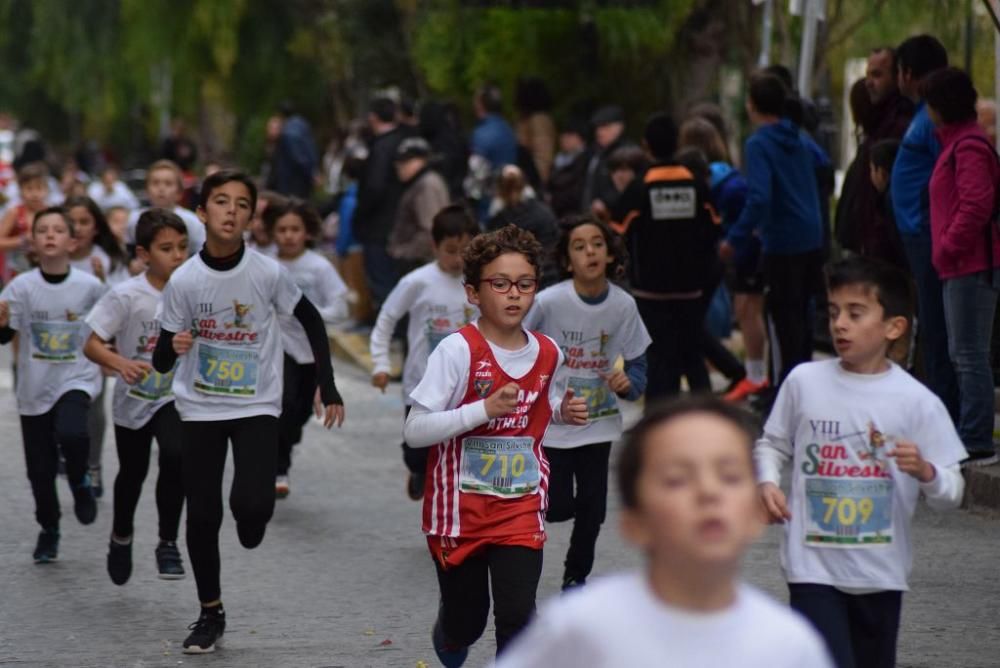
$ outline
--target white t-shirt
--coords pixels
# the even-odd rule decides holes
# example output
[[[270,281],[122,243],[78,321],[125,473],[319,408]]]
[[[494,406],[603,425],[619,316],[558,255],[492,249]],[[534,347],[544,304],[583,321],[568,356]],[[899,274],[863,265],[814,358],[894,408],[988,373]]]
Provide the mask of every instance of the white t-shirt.
[[[75,269],[95,276],[91,258],[97,258],[101,265],[103,270],[104,278],[103,282],[110,286],[116,285],[130,278],[126,265],[120,264],[112,273],[111,268],[111,260],[106,251],[99,246],[95,245],[91,248],[91,253],[86,257],[78,259],[70,259],[70,265]]]
[[[634,359],[645,353],[651,339],[640,317],[634,298],[616,285],[610,284],[607,297],[599,304],[587,304],[577,293],[570,278],[539,293],[525,321],[525,327],[542,332],[555,340],[566,357],[565,363],[559,367],[554,384],[561,397],[572,386],[575,396],[587,398],[589,410],[589,422],[586,426],[553,425],[546,434],[545,447],[568,448],[617,440],[622,430],[622,419],[618,405],[618,398],[599,373],[613,373],[615,360],[621,355],[627,360]]]
[[[159,336],[160,324],[156,317],[162,293],[151,285],[144,273],[129,279],[113,288],[101,298],[91,311],[85,322],[105,342],[115,338],[117,351],[125,358],[150,362]],[[153,369],[144,379],[131,386],[120,379],[115,385],[113,401],[113,420],[116,425],[135,430],[144,427],[160,408],[173,400],[172,382],[174,373],[162,374]]]
[[[399,320],[409,314],[407,333],[408,351],[403,370],[403,387],[404,403],[410,404],[409,396],[424,375],[429,355],[443,339],[478,317],[478,308],[468,303],[462,276],[452,276],[441,270],[436,262],[431,262],[405,275],[391,292],[382,306],[372,333],[370,347],[374,365],[373,374],[391,372],[389,352],[391,337]]]
[[[204,224],[194,212],[180,206],[175,206],[172,211],[181,218],[187,227],[188,245],[189,256],[194,255],[202,249],[206,239],[206,233]],[[132,245],[136,244],[136,228],[139,218],[148,208],[133,210],[130,215],[125,235],[126,243]]]
[[[783,383],[754,455],[761,481],[779,482],[771,454],[783,452],[792,457],[790,520],[786,522],[781,551],[782,565],[788,582],[824,584],[848,589],[871,590],[908,590],[907,580],[912,564],[910,525],[920,492],[931,495],[937,486],[958,475],[948,470],[967,456],[944,405],[932,392],[895,364],[881,374],[854,374],[843,369],[838,358],[798,365]],[[896,462],[884,453],[893,449],[896,438],[916,442],[923,457],[934,465],[938,474],[933,482],[924,484],[898,469]]]
[[[323,320],[328,323],[335,323],[346,318],[349,313],[347,299],[348,289],[335,268],[325,257],[311,250],[292,260],[276,259],[288,272],[293,281],[319,312]],[[312,364],[315,360],[305,330],[296,317],[289,315],[280,315],[279,320],[281,328],[283,349],[299,364]]]
[[[700,668],[832,668],[833,664],[818,633],[797,614],[749,585],[740,585],[733,606],[718,612],[693,612],[668,605],[656,596],[644,574],[631,573],[595,580],[582,589],[551,600],[543,606],[538,616],[496,662],[498,668]]]
[[[139,201],[126,184],[119,180],[113,183],[111,191],[109,193],[101,180],[94,180],[87,186],[87,195],[104,211],[114,207],[122,207],[129,210],[137,209],[140,205]]]
[[[164,291],[160,319],[163,330],[175,333],[190,329],[195,337],[193,348],[180,358],[173,381],[176,408],[184,421],[217,421],[261,415],[280,416],[283,379],[283,359],[277,314],[291,314],[303,294],[278,262],[246,248],[243,257],[233,270],[219,272],[207,266],[198,254],[174,272]]]
[[[0,293],[0,300],[9,302],[10,327],[20,333],[17,361],[18,382],[16,390],[19,414],[28,416],[44,414],[49,411],[60,397],[72,390],[82,390],[92,398],[99,392],[102,379],[100,369],[83,355],[83,347],[90,332],[83,319],[105,291],[103,284],[91,275],[70,268],[68,276],[58,284],[47,283],[38,268],[16,276]]]

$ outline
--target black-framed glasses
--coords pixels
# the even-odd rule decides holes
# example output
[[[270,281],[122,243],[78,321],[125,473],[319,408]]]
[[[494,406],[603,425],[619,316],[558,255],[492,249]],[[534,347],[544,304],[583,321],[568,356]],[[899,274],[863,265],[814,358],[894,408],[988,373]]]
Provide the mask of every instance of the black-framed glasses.
[[[492,290],[497,293],[504,294],[509,293],[512,288],[516,286],[520,294],[527,294],[535,292],[538,282],[536,278],[523,278],[515,280],[501,277],[495,278],[481,279],[480,283],[489,283]]]

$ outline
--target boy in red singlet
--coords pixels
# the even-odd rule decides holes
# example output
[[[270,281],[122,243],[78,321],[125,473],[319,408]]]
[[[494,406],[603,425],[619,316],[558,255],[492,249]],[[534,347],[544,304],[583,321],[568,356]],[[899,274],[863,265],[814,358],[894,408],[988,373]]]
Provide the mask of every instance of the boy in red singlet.
[[[11,206],[0,221],[0,278],[4,284],[8,283],[14,276],[31,268],[29,257],[31,242],[31,226],[34,216],[40,211],[46,208],[49,194],[48,170],[44,163],[34,162],[23,166],[17,173],[17,181],[21,200],[18,204]]]
[[[541,247],[531,234],[511,225],[473,240],[464,253],[465,288],[470,303],[480,307],[480,319],[444,339],[430,356],[425,376],[410,396],[415,401],[405,427],[405,439],[413,447],[433,447],[429,455],[422,524],[437,571],[442,600],[433,632],[434,649],[447,668],[463,665],[469,647],[483,634],[489,613],[491,580],[498,654],[528,622],[534,610],[536,591],[541,572],[549,466],[542,448],[542,438],[550,421],[580,425],[587,422],[588,410],[583,398],[551,396],[553,375],[564,359],[557,345],[546,336],[522,329],[522,321],[532,304],[537,287]]]

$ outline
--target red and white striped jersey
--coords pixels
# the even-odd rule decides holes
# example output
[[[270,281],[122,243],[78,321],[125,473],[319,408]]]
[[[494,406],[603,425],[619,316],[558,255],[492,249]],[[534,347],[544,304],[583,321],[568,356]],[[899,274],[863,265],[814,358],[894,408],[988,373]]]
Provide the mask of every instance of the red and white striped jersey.
[[[517,535],[544,533],[544,515],[548,502],[547,495],[549,466],[542,447],[542,440],[552,415],[548,391],[559,360],[559,350],[549,338],[531,331],[539,344],[538,355],[531,369],[521,378],[512,378],[504,372],[478,328],[469,324],[458,332],[470,347],[470,369],[467,389],[460,406],[479,401],[511,382],[519,386],[518,406],[512,413],[489,421],[472,430],[432,447],[429,456],[423,511],[423,530],[427,535],[459,538],[497,538]]]

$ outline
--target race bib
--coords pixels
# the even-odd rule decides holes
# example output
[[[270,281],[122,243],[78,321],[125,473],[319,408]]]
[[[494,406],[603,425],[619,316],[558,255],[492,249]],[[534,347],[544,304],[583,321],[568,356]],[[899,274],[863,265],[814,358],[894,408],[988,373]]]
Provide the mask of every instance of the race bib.
[[[146,373],[144,377],[137,383],[129,387],[127,392],[127,396],[141,400],[150,402],[157,401],[172,394],[172,384],[174,373],[174,369],[165,374],[162,374],[154,369]]]
[[[204,343],[199,343],[196,376],[194,382],[194,388],[202,393],[249,397],[256,395],[259,361],[259,353],[254,350],[233,349],[214,346]]]
[[[617,399],[614,393],[603,379],[599,377],[582,378],[570,377],[568,387],[574,391],[575,396],[581,397],[586,400],[588,408],[588,416],[590,420],[612,417],[619,414]]]
[[[471,436],[463,439],[459,488],[461,492],[490,495],[507,498],[515,498],[534,493],[541,482],[539,462],[533,451],[534,439],[530,437],[497,437]]]
[[[868,479],[808,478],[805,485],[808,518],[805,533],[805,544],[815,546],[850,548],[859,548],[886,545],[892,543],[892,505],[893,481],[889,479]]]
[[[31,359],[57,363],[73,363],[77,361],[82,342],[81,323],[77,322],[32,322],[30,326],[31,340]]]

